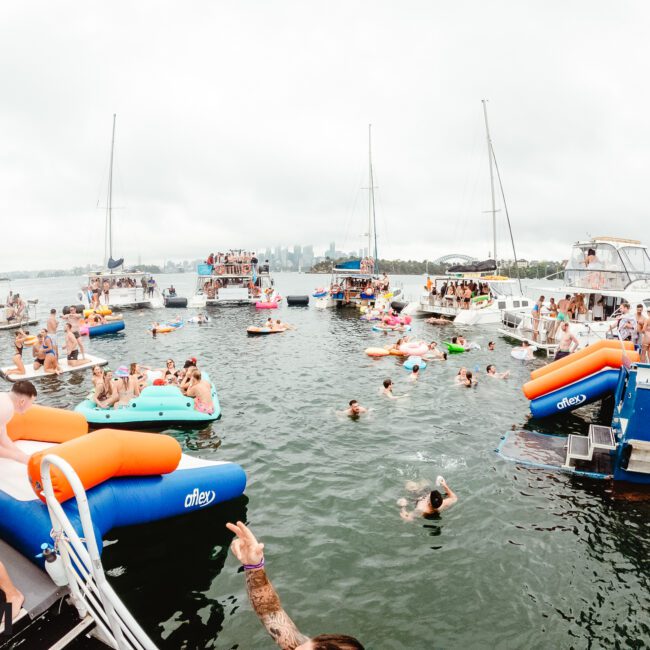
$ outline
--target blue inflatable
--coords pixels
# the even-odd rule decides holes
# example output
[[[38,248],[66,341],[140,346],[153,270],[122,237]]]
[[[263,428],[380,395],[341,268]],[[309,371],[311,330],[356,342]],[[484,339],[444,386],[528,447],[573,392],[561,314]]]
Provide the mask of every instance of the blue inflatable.
[[[328,293],[327,291],[323,291],[321,292],[315,292],[311,295],[314,297],[319,298],[324,297],[328,295]]]
[[[531,401],[530,407],[533,417],[542,418],[567,412],[596,401],[608,394],[615,394],[621,370],[607,369],[598,372],[555,391],[546,394]]]
[[[425,361],[421,357],[417,356],[410,356],[403,362],[403,368],[409,371],[412,371],[414,366],[418,365],[420,370],[426,369],[427,365]]]
[[[101,552],[103,536],[115,527],[141,524],[175,516],[216,505],[242,495],[246,485],[246,474],[239,465],[228,462],[214,462],[183,455],[178,468],[170,474],[159,476],[113,478],[87,491],[87,495],[99,548]],[[25,469],[25,486],[16,486],[15,480],[10,485],[0,476],[0,537],[37,564],[42,561],[36,558],[42,543],[52,543],[50,532],[52,528],[46,505],[31,491],[32,498],[27,498],[31,490]],[[64,503],[63,508],[80,535],[81,527],[75,498]]]
[[[211,383],[212,389],[211,395],[214,406],[214,412],[210,414],[199,411],[195,407],[194,398],[183,395],[179,388],[173,385],[155,386],[147,386],[141,391],[140,396],[131,400],[128,406],[116,409],[112,407],[106,408],[99,408],[92,399],[87,399],[76,406],[75,410],[83,415],[90,424],[112,427],[126,425],[154,426],[161,423],[165,424],[176,423],[204,423],[214,421],[220,418],[221,414],[220,407],[216,390],[207,373],[203,373],[203,378]]]
[[[389,327],[383,327],[379,325],[372,325],[371,330],[377,332],[404,332],[411,331],[411,325],[403,325],[395,326],[395,328]]]
[[[125,329],[125,324],[123,320],[117,321],[112,321],[104,323],[99,325],[93,326],[88,326],[88,335],[92,337],[116,333]]]

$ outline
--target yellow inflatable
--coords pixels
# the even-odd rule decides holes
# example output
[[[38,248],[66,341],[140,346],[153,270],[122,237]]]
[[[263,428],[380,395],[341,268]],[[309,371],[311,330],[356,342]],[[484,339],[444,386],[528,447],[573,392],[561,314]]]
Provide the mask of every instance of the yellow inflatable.
[[[101,306],[96,309],[85,309],[83,312],[84,317],[88,317],[94,314],[99,314],[103,316],[111,315],[112,311],[109,307],[105,306]]]

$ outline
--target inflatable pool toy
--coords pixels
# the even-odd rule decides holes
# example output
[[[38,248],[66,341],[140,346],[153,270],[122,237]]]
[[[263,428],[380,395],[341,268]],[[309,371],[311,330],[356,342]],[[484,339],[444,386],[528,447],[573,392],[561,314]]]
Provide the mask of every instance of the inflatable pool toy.
[[[184,326],[184,321],[182,320],[179,320],[175,321],[165,322],[164,325],[176,329],[180,328]]]
[[[473,303],[478,303],[486,301],[489,301],[490,297],[489,295],[480,295],[472,298],[471,301]]]
[[[421,356],[425,354],[428,350],[427,344],[421,341],[410,341],[400,345],[399,350],[411,356]]]
[[[154,330],[157,334],[164,333],[169,333],[175,331],[176,328],[172,328],[171,326],[163,325],[162,326],[156,327],[152,327],[151,329],[152,333]]]
[[[32,346],[36,344],[38,340],[37,336],[33,335],[31,335],[24,339],[23,344],[23,345],[28,346]]]
[[[411,325],[398,325],[393,326],[389,326],[373,325],[371,328],[372,331],[379,332],[404,332],[411,331]]]
[[[112,315],[112,311],[109,307],[101,306],[96,309],[83,309],[83,315],[85,319],[92,315],[97,314],[104,316]]]
[[[97,426],[122,426],[127,425],[148,426],[156,426],[160,424],[186,424],[210,422],[219,419],[221,415],[220,407],[216,390],[207,373],[203,371],[202,378],[210,382],[212,387],[211,395],[214,406],[214,412],[209,414],[196,410],[193,398],[183,395],[179,388],[173,385],[151,385],[144,388],[138,397],[133,398],[125,408],[98,408],[92,399],[86,399],[76,406],[74,410],[84,416],[89,424]],[[156,381],[152,376],[148,376],[152,383]]]
[[[274,329],[262,327],[251,326],[247,328],[247,333],[253,335],[263,335],[277,333],[281,333],[287,330],[281,329]]]
[[[313,297],[318,298],[324,297],[328,295],[328,291],[326,289],[322,288],[317,288],[312,295]]]
[[[528,359],[528,350],[519,347],[511,350],[511,356],[516,359],[524,361]],[[530,346],[530,350],[534,353],[537,349],[537,346]]]
[[[464,347],[464,346],[446,341],[443,341],[443,343],[447,348],[448,352],[453,354],[465,352],[466,351]]]
[[[277,301],[265,302],[263,302],[259,301],[255,303],[255,307],[258,309],[275,309],[279,306]]]
[[[121,320],[119,321],[113,321],[94,326],[84,325],[79,327],[79,333],[82,335],[87,335],[92,337],[116,333],[125,329],[125,322]]]
[[[389,354],[395,356],[399,356],[403,357],[405,356],[409,356],[409,353],[407,352],[402,351],[398,349],[391,348],[389,351]]]
[[[188,319],[187,321],[188,323],[199,324],[203,324],[211,321],[210,317],[206,316],[204,316],[200,321],[198,316],[194,316],[194,317]]]
[[[48,377],[53,375],[53,373],[46,373],[42,365],[38,370],[34,370],[32,363],[25,364],[26,373],[21,375],[13,373],[9,375],[5,374],[14,366],[9,366],[0,368],[0,375],[12,382],[25,379],[32,380]],[[108,363],[105,359],[86,353],[85,358],[86,363],[78,366],[69,366],[66,359],[62,357],[59,360],[60,373],[65,373],[69,372],[86,370],[98,365],[102,366]]]
[[[204,460],[181,454],[180,445],[172,438],[164,435],[106,429],[87,434],[87,425],[79,414],[35,405],[23,415],[15,415],[7,426],[8,434],[26,454],[38,454],[29,461],[29,474],[23,465],[7,459],[0,459],[0,537],[35,563],[43,565],[37,558],[42,543],[51,542],[50,533],[52,526],[46,505],[40,500],[40,456],[51,453],[66,459],[77,473],[86,489],[98,546],[101,552],[103,536],[112,528],[156,521],[216,505],[242,495],[246,484],[246,475],[240,466],[229,462]],[[56,468],[52,468],[53,487],[75,529],[81,533],[76,499],[67,499],[71,489]]]
[[[382,357],[390,355],[389,351],[384,348],[370,347],[365,350],[365,354],[371,357]]]
[[[420,370],[426,369],[427,365],[425,361],[421,357],[417,356],[410,356],[403,362],[403,368],[409,371],[412,371],[414,366],[418,365]]]

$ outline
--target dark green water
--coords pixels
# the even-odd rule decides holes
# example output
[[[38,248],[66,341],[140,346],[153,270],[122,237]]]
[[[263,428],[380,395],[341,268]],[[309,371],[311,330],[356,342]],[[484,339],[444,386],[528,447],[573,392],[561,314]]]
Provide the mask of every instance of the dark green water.
[[[495,338],[497,351],[474,351],[428,367],[414,386],[393,358],[372,361],[362,353],[365,347],[387,341],[353,313],[284,307],[278,315],[299,327],[297,331],[271,337],[247,338],[244,328],[267,317],[248,308],[215,309],[209,326],[189,326],[171,335],[153,340],[146,328],[161,312],[126,312],[126,335],[93,341],[93,352],[109,359],[112,367],[135,360],[159,366],[169,355],[179,361],[195,355],[217,383],[224,417],[206,430],[173,432],[188,453],[240,463],[248,474],[247,498],[197,515],[111,533],[103,559],[114,587],[159,646],[173,648],[274,648],[250,608],[236,561],[229,554],[225,520],[244,518],[266,545],[267,568],[287,610],[305,634],[340,631],[358,636],[370,648],[646,647],[650,643],[649,586],[650,503],[614,493],[609,484],[519,467],[502,460],[493,452],[504,430],[525,425],[528,408],[520,389],[530,370],[509,357],[510,345],[492,330],[474,330],[469,337],[483,345]],[[404,481],[444,475],[461,501],[437,520],[406,523],[399,518],[395,501],[404,494]],[[40,402],[72,408],[90,389],[89,373],[40,381]],[[15,283],[15,289],[57,307],[69,302],[79,283],[67,278]],[[461,364],[483,370],[488,361],[513,374],[508,381],[488,381],[482,372],[475,390],[454,387],[453,378]],[[286,275],[276,278],[282,294],[308,293],[323,282],[322,276]],[[336,415],[354,397],[373,411],[357,422]],[[583,430],[598,411],[592,406],[565,420],[564,431]],[[397,394],[410,393],[406,399],[391,403],[378,394],[383,378],[393,377]],[[441,329],[418,322],[413,333],[441,341]],[[170,278],[185,295],[193,284],[193,276]],[[8,359],[10,334],[1,334],[3,361]]]

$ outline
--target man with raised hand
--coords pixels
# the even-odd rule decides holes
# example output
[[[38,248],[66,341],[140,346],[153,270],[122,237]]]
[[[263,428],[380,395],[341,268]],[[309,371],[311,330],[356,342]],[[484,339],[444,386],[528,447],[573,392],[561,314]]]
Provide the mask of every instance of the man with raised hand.
[[[265,564],[263,552],[264,544],[260,543],[243,522],[225,524],[236,536],[231,545],[231,550],[244,567],[248,595],[252,606],[267,631],[282,650],[364,650],[363,645],[353,637],[336,634],[325,634],[310,638],[300,633],[296,626],[282,607],[278,596],[265,572]]]

